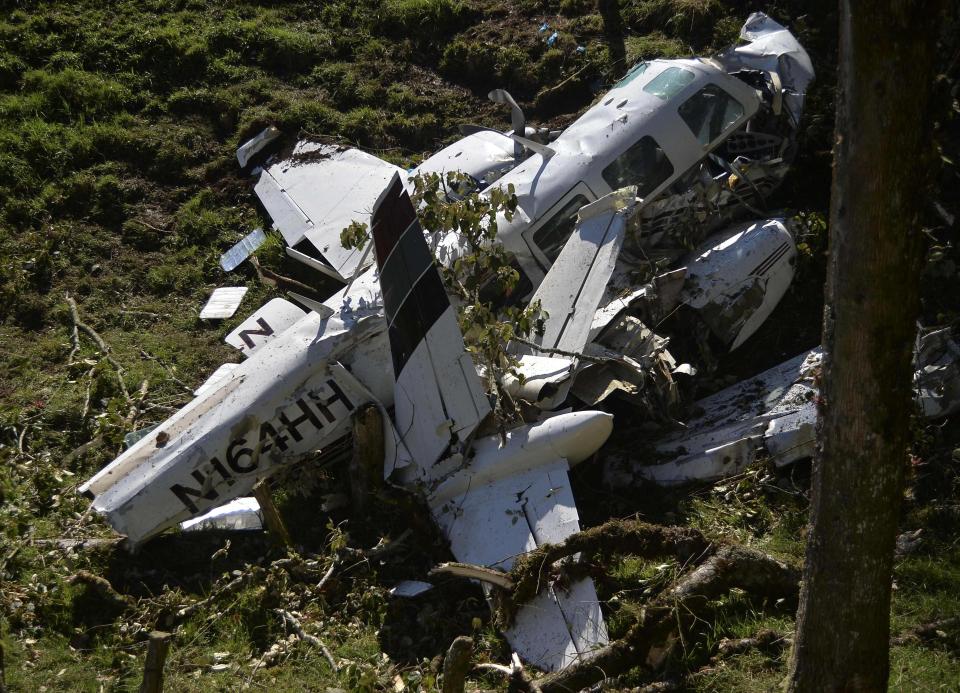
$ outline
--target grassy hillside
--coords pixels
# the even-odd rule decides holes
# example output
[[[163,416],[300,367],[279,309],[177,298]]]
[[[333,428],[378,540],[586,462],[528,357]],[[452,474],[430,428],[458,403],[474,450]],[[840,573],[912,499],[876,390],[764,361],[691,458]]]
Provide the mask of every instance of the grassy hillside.
[[[715,0],[621,0],[624,60],[616,60],[593,0],[518,3],[445,0],[332,0],[328,2],[80,2],[4,2],[0,20],[0,621],[7,686],[12,690],[132,690],[139,685],[147,633],[155,627],[177,629],[168,665],[168,690],[307,689],[396,690],[434,687],[441,654],[457,634],[474,634],[480,658],[505,663],[510,651],[491,626],[480,589],[451,579],[415,601],[393,601],[386,590],[400,578],[419,578],[448,555],[424,512],[406,498],[388,499],[368,519],[320,509],[326,493],[343,492],[342,471],[312,468],[278,486],[277,494],[300,552],[288,555],[261,537],[164,535],[133,556],[113,546],[64,548],[53,540],[112,536],[74,489],[118,454],[125,433],[164,420],[219,363],[237,358],[221,338],[277,290],[262,284],[248,262],[227,276],[218,267],[220,253],[264,221],[234,156],[237,145],[269,124],[277,125],[291,144],[300,134],[338,138],[406,166],[455,138],[461,122],[507,127],[509,114],[483,97],[494,86],[510,89],[534,121],[564,125],[638,58],[706,53],[732,42],[753,4]],[[829,193],[835,18],[831,10],[783,0],[763,8],[795,31],[814,59],[819,77],[809,99],[800,158],[771,207],[801,212],[810,220],[803,272],[751,351],[723,363],[727,374],[797,353],[818,340],[826,211]],[[685,523],[799,560],[807,505],[803,469],[790,478],[759,468],[723,486],[679,492],[601,490],[595,469],[573,479],[585,524],[636,514],[660,522]],[[960,487],[960,447],[953,427],[920,427],[904,529],[924,529],[922,547],[897,565],[894,631],[960,614]],[[756,605],[732,597],[703,635],[667,668],[697,690],[768,690],[782,677],[783,654],[756,652],[703,669],[720,638],[751,635],[761,628],[792,629],[792,605]],[[959,690],[958,630],[894,648],[893,686],[899,690]],[[623,556],[598,585],[615,636],[636,619],[645,596],[680,569]],[[932,322],[956,319],[958,290],[953,230],[939,221],[928,230],[935,239],[926,312]],[[940,131],[945,156],[942,200],[956,200],[956,47],[946,44]],[[212,287],[245,284],[251,289],[236,318],[211,325],[197,316]],[[341,664],[335,673],[319,649],[293,638],[276,609],[294,610]],[[316,282],[291,265],[275,236],[257,254],[263,267]],[[399,535],[411,530],[399,548],[372,562],[350,552]],[[121,598],[84,580],[83,570],[106,577]],[[560,35],[552,48],[538,29],[546,20]],[[209,595],[211,601],[184,617],[177,611]],[[637,669],[621,685],[641,685],[650,677]],[[335,555],[341,557],[333,578],[317,587]],[[76,319],[91,327],[106,345],[73,326]]]

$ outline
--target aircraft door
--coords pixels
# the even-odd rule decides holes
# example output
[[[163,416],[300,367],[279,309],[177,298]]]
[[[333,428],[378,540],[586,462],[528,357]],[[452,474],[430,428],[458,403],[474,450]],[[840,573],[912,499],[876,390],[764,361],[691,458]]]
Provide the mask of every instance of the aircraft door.
[[[577,213],[581,207],[597,199],[597,195],[581,180],[566,193],[544,214],[521,234],[537,262],[542,268],[544,272],[548,271],[572,233],[576,223]]]

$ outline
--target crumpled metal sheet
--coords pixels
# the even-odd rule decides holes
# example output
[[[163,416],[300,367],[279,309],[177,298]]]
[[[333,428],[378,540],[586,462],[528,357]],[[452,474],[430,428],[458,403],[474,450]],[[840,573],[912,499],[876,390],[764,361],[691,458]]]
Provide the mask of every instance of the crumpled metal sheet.
[[[716,57],[730,72],[738,68],[760,70],[777,73],[784,89],[784,105],[790,112],[795,124],[800,121],[806,89],[815,76],[812,64],[806,51],[787,29],[762,12],[754,12],[747,20],[740,31],[740,39],[747,43],[727,49]]]
[[[914,377],[914,385],[923,415],[929,418],[936,418],[949,415],[960,409],[960,345],[954,338],[951,330],[947,328],[931,332],[918,338],[916,352],[918,367]]]

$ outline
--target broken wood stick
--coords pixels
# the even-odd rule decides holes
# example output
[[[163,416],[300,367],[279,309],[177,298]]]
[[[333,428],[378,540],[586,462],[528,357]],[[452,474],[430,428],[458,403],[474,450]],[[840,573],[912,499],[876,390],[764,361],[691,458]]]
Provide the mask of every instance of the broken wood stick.
[[[281,617],[299,639],[307,643],[320,649],[331,668],[334,673],[338,672],[339,668],[337,663],[330,651],[319,637],[307,633],[303,628],[300,622],[291,612],[281,609],[273,610]]]
[[[268,268],[261,266],[258,259],[255,255],[251,255],[248,260],[254,267],[260,282],[265,285],[277,288],[284,291],[292,290],[296,293],[304,294],[308,297],[313,297],[317,295],[315,288],[296,280],[276,273]]]
[[[428,576],[441,575],[451,575],[485,582],[508,591],[513,590],[514,584],[507,574],[491,568],[464,563],[454,562],[447,562],[434,567],[428,572]]]
[[[94,341],[103,358],[114,367],[121,392],[129,405],[132,401],[123,378],[125,370],[113,357],[109,346],[97,331],[80,319],[78,306],[69,293],[65,293],[65,298],[68,304],[73,324],[73,331],[71,336],[74,341],[74,348],[68,357],[71,364],[79,348],[78,330],[82,331]]]
[[[444,658],[443,663],[442,693],[463,693],[466,676],[470,669],[474,643],[473,639],[468,636],[458,636],[450,646]]]
[[[533,681],[524,668],[518,654],[515,651],[511,656],[511,666],[506,666],[494,663],[479,663],[473,668],[476,670],[496,672],[507,677],[509,681],[509,686],[508,690],[518,693],[542,693],[536,682]]]
[[[253,494],[258,502],[269,533],[276,543],[287,548],[293,544],[287,528],[274,502],[268,480],[261,480],[253,487]]]
[[[955,628],[960,626],[960,617],[952,617],[924,624],[905,630],[895,637],[891,638],[891,645],[898,646],[930,640],[940,636],[945,630]]]
[[[367,510],[367,502],[370,495],[382,486],[384,455],[383,419],[379,408],[372,402],[358,408],[353,415],[354,430],[353,435],[353,452],[349,467],[349,472],[352,508],[354,513],[363,516]]]
[[[779,652],[792,644],[792,637],[769,629],[762,629],[755,635],[751,637],[735,639],[724,638],[720,641],[717,654],[710,660],[714,662],[722,659],[742,654],[757,649],[769,652]]]
[[[162,631],[152,631],[149,636],[147,654],[145,662],[143,679],[139,691],[141,693],[162,693],[163,687],[163,671],[172,635]]]

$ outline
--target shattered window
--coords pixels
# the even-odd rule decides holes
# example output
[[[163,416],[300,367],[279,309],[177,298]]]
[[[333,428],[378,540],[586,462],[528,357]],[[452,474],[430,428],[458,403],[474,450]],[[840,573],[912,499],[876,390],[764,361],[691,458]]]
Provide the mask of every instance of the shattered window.
[[[668,100],[681,91],[696,78],[694,73],[688,70],[676,67],[672,67],[665,70],[643,87],[643,90],[663,100]]]
[[[644,136],[602,171],[602,176],[609,186],[614,190],[631,185],[637,185],[640,198],[646,196],[672,175],[674,168],[666,154],[651,136]]]
[[[627,85],[637,77],[641,75],[646,71],[648,64],[644,62],[640,62],[631,68],[625,76],[618,82],[614,86],[614,88],[619,88]]]
[[[533,239],[535,243],[550,261],[554,262],[573,231],[578,210],[589,201],[584,195],[577,195],[565,204],[546,222],[534,232]]]
[[[681,117],[702,145],[706,146],[715,140],[744,113],[743,106],[733,97],[716,85],[710,84],[685,101],[678,110]]]
[[[509,266],[517,272],[519,276],[518,280],[514,286],[508,289],[502,286],[496,277],[492,275],[481,280],[481,284],[478,293],[479,300],[484,303],[490,303],[497,306],[517,306],[533,291],[533,285],[513,253],[509,253]]]

